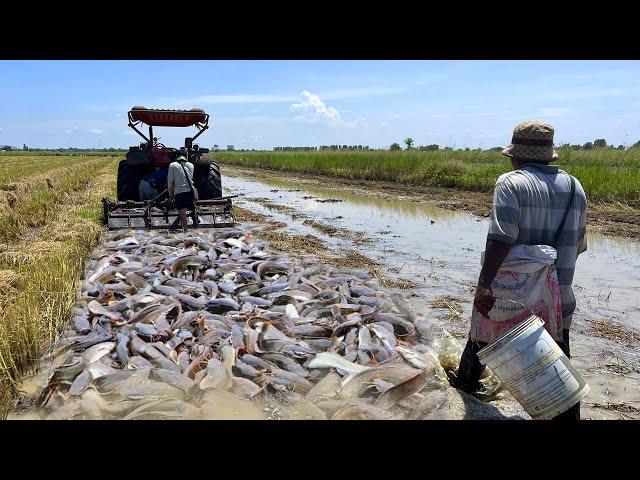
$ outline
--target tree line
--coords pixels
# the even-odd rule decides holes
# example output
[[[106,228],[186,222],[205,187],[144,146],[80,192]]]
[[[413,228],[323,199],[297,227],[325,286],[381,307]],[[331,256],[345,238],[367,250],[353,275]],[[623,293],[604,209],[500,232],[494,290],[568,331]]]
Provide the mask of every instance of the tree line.
[[[397,151],[403,150],[402,146],[398,143],[394,142],[387,149],[383,148],[379,149],[364,145],[332,145],[310,146],[278,146],[273,148],[274,152],[321,151],[382,151],[386,150]],[[23,144],[22,148],[6,145],[0,146],[0,151],[67,152],[93,152],[97,151],[112,152],[122,152],[127,150],[122,148],[77,148],[73,147],[53,149],[49,148],[33,148]],[[557,146],[557,148],[569,148],[577,150],[588,150],[602,148],[608,148],[622,150],[628,148],[622,145],[615,146],[607,144],[606,140],[601,138],[581,145],[567,143]],[[414,148],[414,141],[410,136],[403,141],[406,150],[431,151],[443,150],[448,151],[455,150],[451,147],[446,147],[442,148],[437,144],[421,145]],[[262,151],[254,149],[236,149],[234,145],[226,145],[226,151]],[[504,147],[499,146],[486,149],[485,151],[501,151]],[[211,150],[215,152],[223,150],[216,143]],[[630,148],[640,148],[640,140],[629,147]],[[467,148],[457,150],[471,151],[473,149]],[[472,151],[483,151],[483,149],[477,148]]]
[[[298,147],[286,146],[282,146],[274,147],[273,150],[278,152],[285,151],[324,151],[329,150],[336,151],[340,150],[359,151],[364,151],[373,150],[369,146],[357,145],[322,145],[317,147],[313,146],[302,146]]]
[[[625,150],[627,148],[623,145],[619,145],[616,147],[607,143],[605,139],[597,139],[592,142],[587,142],[582,145],[565,143],[556,147],[559,148],[570,148],[580,150],[588,150],[602,148],[609,148],[621,150]],[[406,146],[406,150],[414,150],[425,151],[438,150],[441,148],[436,144],[414,147],[414,141],[410,136],[403,141]],[[389,150],[402,150],[400,144],[394,142],[390,145]],[[487,148],[486,151],[501,151],[504,147],[498,147]],[[640,141],[638,141],[629,148],[640,148]],[[454,150],[450,147],[444,147],[443,150]],[[481,147],[473,150],[476,151],[482,151]],[[467,147],[463,151],[471,151],[471,149]]]
[[[116,148],[112,147],[108,148],[79,148],[71,147],[52,149],[54,148],[43,148],[29,147],[24,143],[22,148],[17,147],[8,145],[4,145],[0,146],[0,151],[19,151],[42,152],[93,152],[98,151],[103,152],[125,152],[128,150],[124,148]]]

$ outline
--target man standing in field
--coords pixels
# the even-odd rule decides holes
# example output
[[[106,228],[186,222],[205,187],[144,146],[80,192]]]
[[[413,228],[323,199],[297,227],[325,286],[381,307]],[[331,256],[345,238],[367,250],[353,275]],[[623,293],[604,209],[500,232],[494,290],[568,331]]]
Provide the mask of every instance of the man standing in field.
[[[197,192],[193,184],[194,165],[187,161],[185,154],[179,154],[175,161],[169,165],[167,181],[167,187],[169,196],[175,200],[176,207],[178,211],[183,232],[186,232],[188,227],[187,216],[187,209],[194,209],[194,201],[198,199]]]
[[[492,284],[512,247],[516,245],[551,245],[558,251],[555,266],[559,285],[562,314],[562,331],[556,341],[565,354],[570,358],[569,333],[573,313],[576,306],[575,296],[571,287],[577,256],[586,250],[586,197],[583,189],[577,179],[550,163],[558,158],[553,146],[554,128],[550,125],[535,121],[525,121],[515,127],[511,144],[503,150],[502,154],[511,158],[513,170],[500,176],[496,182],[491,219],[483,263],[474,299],[474,307],[481,315],[483,321],[490,322],[489,314],[495,303],[492,290]],[[477,340],[476,330],[473,321],[469,339],[462,355],[457,375],[451,384],[468,393],[477,393],[480,388],[479,380],[485,368],[479,361],[476,353],[489,343]],[[580,420],[580,402],[553,419]]]

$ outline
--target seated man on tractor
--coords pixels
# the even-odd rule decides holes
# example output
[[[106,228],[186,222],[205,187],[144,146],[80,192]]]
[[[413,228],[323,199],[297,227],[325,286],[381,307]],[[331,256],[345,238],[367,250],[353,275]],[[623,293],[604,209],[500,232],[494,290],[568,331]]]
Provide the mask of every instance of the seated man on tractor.
[[[139,185],[139,189],[140,201],[150,200],[156,197],[162,191],[163,191],[167,182],[168,175],[168,171],[166,168],[156,167],[155,171],[144,176]]]

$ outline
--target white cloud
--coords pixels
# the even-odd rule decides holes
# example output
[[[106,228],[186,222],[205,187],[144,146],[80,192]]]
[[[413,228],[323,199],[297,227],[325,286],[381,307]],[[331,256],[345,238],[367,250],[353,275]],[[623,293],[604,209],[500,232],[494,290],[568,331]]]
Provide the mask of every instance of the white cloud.
[[[94,128],[89,130],[90,133],[98,135],[102,135],[104,132],[103,130]]]
[[[65,132],[66,134],[70,134],[75,132],[79,130],[79,127],[75,126],[69,129],[66,129]]]
[[[344,120],[336,108],[328,105],[321,99],[319,95],[313,94],[305,90],[300,93],[301,102],[290,105],[290,111],[300,113],[293,120],[311,123],[321,122],[333,126],[340,126],[352,128],[368,127],[367,119],[362,117],[351,120]]]
[[[290,110],[294,112],[299,112],[302,114],[295,119],[304,120],[313,123],[320,121],[326,121],[331,124],[336,124],[342,121],[341,117],[338,111],[333,107],[328,106],[322,101],[318,95],[312,94],[306,90],[300,93],[301,102],[290,105]]]
[[[392,116],[396,119],[400,118],[400,115],[396,113],[397,114],[395,114]]]
[[[386,121],[382,121],[380,124],[381,127],[388,127],[389,125],[390,124]]]

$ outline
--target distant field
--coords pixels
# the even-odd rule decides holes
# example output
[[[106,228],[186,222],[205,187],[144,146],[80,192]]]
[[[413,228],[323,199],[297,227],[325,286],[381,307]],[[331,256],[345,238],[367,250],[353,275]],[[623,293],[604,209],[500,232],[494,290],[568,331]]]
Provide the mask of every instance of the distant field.
[[[44,174],[58,168],[80,164],[88,161],[87,157],[75,156],[65,156],[49,155],[45,156],[35,155],[8,155],[4,154],[0,156],[0,190],[6,190],[8,184],[22,180],[27,178],[34,174]]]
[[[499,175],[511,169],[509,160],[495,151],[415,151],[374,151],[268,152],[217,152],[212,155],[219,162],[242,166],[371,180],[390,181],[412,185],[455,187],[466,190],[491,192]],[[579,179],[591,201],[613,202],[618,200],[640,209],[640,148],[625,150],[603,149],[588,150],[560,149],[558,165]]]

